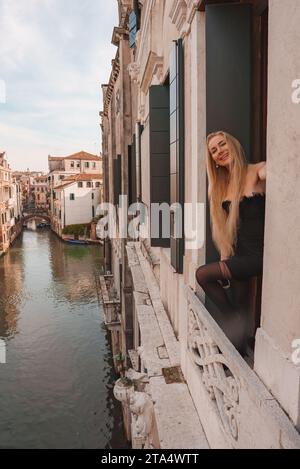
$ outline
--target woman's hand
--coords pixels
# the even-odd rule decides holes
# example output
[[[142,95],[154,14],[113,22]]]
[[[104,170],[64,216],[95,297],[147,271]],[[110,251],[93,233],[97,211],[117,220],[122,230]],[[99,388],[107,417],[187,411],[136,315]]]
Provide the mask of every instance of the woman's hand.
[[[259,170],[258,168],[258,178],[263,181],[267,180],[266,179],[266,162],[263,162],[258,165]]]
[[[220,260],[223,261],[228,259],[228,256],[224,255],[226,254],[221,252],[220,255]]]

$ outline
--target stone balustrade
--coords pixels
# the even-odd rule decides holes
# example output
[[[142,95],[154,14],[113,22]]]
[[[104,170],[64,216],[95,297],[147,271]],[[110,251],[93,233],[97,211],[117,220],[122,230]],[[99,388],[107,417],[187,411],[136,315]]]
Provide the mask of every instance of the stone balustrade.
[[[270,393],[255,373],[247,364],[228,339],[191,288],[186,285],[185,292],[188,306],[187,315],[187,353],[192,364],[192,368],[186,367],[186,377],[200,416],[202,423],[208,422],[206,415],[210,414],[210,423],[214,418],[222,432],[220,439],[224,438],[223,447],[236,448],[300,448],[300,436],[293,425],[276,400]],[[216,434],[210,441],[213,446],[218,446]]]

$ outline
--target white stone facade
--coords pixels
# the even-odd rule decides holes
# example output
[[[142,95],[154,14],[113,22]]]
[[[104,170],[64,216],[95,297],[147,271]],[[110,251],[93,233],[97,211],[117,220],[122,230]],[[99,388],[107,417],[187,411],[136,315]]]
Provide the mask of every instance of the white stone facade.
[[[133,427],[128,433],[134,447],[177,448],[181,447],[240,448],[300,448],[300,365],[295,358],[295,348],[300,341],[299,296],[300,263],[297,254],[300,243],[300,229],[298,213],[299,185],[300,105],[292,101],[292,84],[299,76],[299,36],[300,6],[298,0],[250,2],[255,16],[264,14],[268,21],[267,116],[267,140],[266,144],[267,178],[265,243],[260,324],[256,331],[253,361],[248,364],[235,349],[199,299],[195,278],[196,268],[206,262],[207,245],[192,250],[186,245],[182,273],[177,273],[171,263],[171,248],[151,246],[151,240],[128,241],[111,240],[112,249],[106,264],[114,275],[117,289],[123,302],[130,301],[124,295],[124,271],[131,288],[131,308],[124,310],[121,326],[124,330],[121,348],[133,358],[127,364],[147,376],[143,399],[137,394],[136,399],[148,414],[139,438],[135,426],[140,412],[128,398],[124,406],[124,414]],[[104,86],[104,112],[102,116],[104,170],[104,200],[113,201],[114,192],[113,161],[118,154],[117,145],[131,145],[137,122],[143,126],[141,137],[141,167],[136,169],[141,172],[141,199],[147,207],[152,203],[149,170],[151,164],[149,90],[150,86],[168,83],[170,64],[169,57],[175,40],[184,39],[184,99],[185,121],[184,149],[185,181],[184,202],[205,203],[207,191],[205,160],[207,111],[206,106],[206,1],[146,0],[141,2],[140,25],[126,70],[122,66],[125,55],[128,61],[128,37],[124,32],[118,44],[116,58],[121,64],[121,70],[114,65],[109,84]],[[124,109],[131,107],[131,124],[125,127],[120,136],[114,124],[119,118],[114,107],[117,91]],[[134,2],[119,1],[120,25],[123,29],[134,6]],[[167,375],[177,366],[183,377],[183,383],[168,382]],[[130,193],[130,174],[122,169],[122,194]],[[132,94],[125,92],[121,85],[130,77]],[[180,405],[183,409],[180,424],[174,418]],[[123,265],[123,279],[120,278],[120,265]],[[124,160],[130,156],[123,150]],[[149,396],[154,408],[148,405]],[[134,392],[140,392],[136,384]],[[193,430],[188,426],[193,421]]]
[[[101,201],[101,180],[100,176],[92,175],[82,175],[81,180],[69,181],[67,177],[63,184],[59,185],[54,188],[55,197],[54,204],[53,219],[58,227],[57,233],[61,236],[64,227],[69,225],[84,224],[89,224],[96,215],[97,208]]]
[[[80,152],[66,157],[54,157],[49,155],[48,160],[49,165],[48,184],[50,199],[50,212],[52,228],[60,237],[65,226],[76,224],[88,224],[95,217],[98,204],[102,201],[103,193],[103,179],[102,158],[85,152]]]

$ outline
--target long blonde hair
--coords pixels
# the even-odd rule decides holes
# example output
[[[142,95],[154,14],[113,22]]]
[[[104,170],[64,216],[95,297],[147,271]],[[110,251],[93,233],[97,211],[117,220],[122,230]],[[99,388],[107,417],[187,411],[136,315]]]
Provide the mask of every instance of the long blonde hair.
[[[244,184],[247,168],[247,162],[244,150],[239,141],[231,135],[223,131],[218,131],[208,135],[207,140],[207,154],[208,190],[208,194],[210,205],[210,212],[212,236],[218,250],[225,257],[231,257],[234,253],[234,248],[237,238],[237,233],[239,222],[239,202],[243,194]],[[208,145],[211,138],[218,135],[223,135],[227,142],[232,158],[230,173],[226,168],[221,166],[217,167],[210,153]],[[226,195],[230,183],[232,196],[228,215],[222,207],[222,202]]]

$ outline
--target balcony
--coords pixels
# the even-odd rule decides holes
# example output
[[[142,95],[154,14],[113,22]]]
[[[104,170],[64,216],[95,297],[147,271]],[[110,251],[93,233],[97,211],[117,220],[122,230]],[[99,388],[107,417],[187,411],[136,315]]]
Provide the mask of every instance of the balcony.
[[[168,287],[176,301],[180,314],[177,337],[172,320],[172,311],[167,310],[167,301],[163,303],[161,286],[164,284],[167,271],[160,263],[160,275],[156,275],[154,266],[141,247],[143,243],[127,243],[128,266],[131,272],[133,285],[133,317],[138,326],[138,334],[134,334],[133,350],[128,351],[135,372],[147,372],[154,406],[155,418],[159,406],[165,419],[170,418],[172,431],[164,431],[157,417],[158,431],[164,442],[171,438],[173,445],[176,431],[176,444],[182,443],[185,437],[182,433],[182,428],[192,422],[193,437],[198,434],[198,442],[192,441],[192,434],[188,432],[190,447],[203,447],[236,449],[249,448],[300,448],[300,436],[292,422],[255,372],[240,355],[190,286],[186,285],[182,277],[170,275]],[[178,417],[180,410],[190,401],[190,405],[181,416],[181,434],[174,424],[174,414]],[[172,380],[176,376],[176,386],[180,387],[184,400],[177,394],[171,392],[173,384],[169,384],[168,372]],[[203,435],[208,439],[206,444]],[[183,377],[180,381],[181,371]]]
[[[120,327],[120,300],[117,298],[116,293],[113,287],[113,275],[105,275],[99,277],[101,293],[104,309],[105,325],[110,329],[116,326]]]
[[[212,439],[218,440],[223,439],[223,445],[229,448],[300,448],[300,436],[274,397],[270,393],[256,374],[247,364],[228,339],[191,288],[186,285],[185,294],[187,302],[187,349],[189,364],[186,368],[186,375],[190,373],[189,368],[193,370],[193,382],[197,376],[198,383],[196,387],[189,376],[187,380],[190,384],[190,389],[205,431],[207,426],[213,420],[217,423],[220,429],[219,435],[213,435]],[[259,435],[255,429],[259,429]]]

